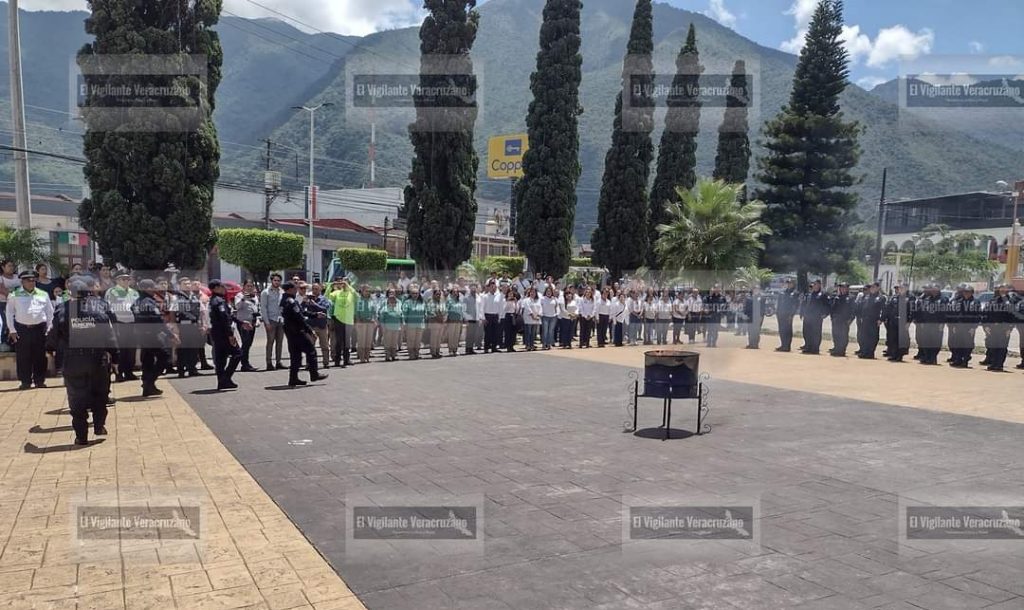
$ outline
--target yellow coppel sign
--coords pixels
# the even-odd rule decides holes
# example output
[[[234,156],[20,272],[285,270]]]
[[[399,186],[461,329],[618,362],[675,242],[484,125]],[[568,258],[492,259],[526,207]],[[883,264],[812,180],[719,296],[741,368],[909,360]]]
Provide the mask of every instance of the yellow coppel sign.
[[[488,143],[487,175],[489,179],[501,179],[522,178],[524,174],[522,162],[524,154],[528,149],[528,135],[524,133],[518,134],[509,134],[491,137]]]

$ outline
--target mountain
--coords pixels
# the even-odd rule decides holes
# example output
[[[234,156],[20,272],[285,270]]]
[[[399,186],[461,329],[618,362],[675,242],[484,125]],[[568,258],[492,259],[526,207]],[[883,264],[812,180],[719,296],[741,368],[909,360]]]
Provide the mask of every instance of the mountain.
[[[371,130],[365,112],[346,106],[346,72],[404,73],[419,67],[417,28],[384,31],[360,38],[305,33],[279,21],[242,19],[225,14],[219,27],[225,52],[225,77],[218,91],[215,119],[222,139],[222,179],[260,188],[265,160],[261,139],[269,136],[274,142],[272,165],[292,184],[307,181],[309,114],[292,110],[291,106],[329,101],[335,104],[316,113],[317,181],[325,188],[361,187],[369,183],[368,154]],[[889,195],[894,198],[927,196],[991,188],[995,181],[1024,175],[1019,142],[998,132],[966,133],[934,121],[900,122],[895,103],[851,85],[842,100],[845,113],[863,124],[860,194],[863,220],[872,222],[883,167],[889,167]],[[529,79],[534,68],[543,0],[491,0],[481,7],[481,28],[473,52],[483,103],[476,126],[476,145],[481,158],[480,197],[508,199],[509,183],[486,181],[486,140],[492,135],[522,131],[530,98]],[[583,78],[581,100],[585,110],[580,122],[582,175],[578,191],[577,238],[586,243],[594,226],[604,156],[610,141],[612,114],[633,7],[629,0],[588,0],[584,3],[582,28]],[[752,117],[752,140],[759,141],[762,122],[772,117],[787,100],[797,57],[752,42],[703,15],[662,4],[654,4],[655,65],[660,74],[670,74],[690,22],[695,24],[703,64],[726,73],[736,59],[746,59],[748,67],[757,71],[761,92],[756,120]],[[86,13],[23,12],[24,69],[28,104],[45,108],[68,109],[69,62],[86,38],[81,25]],[[376,114],[376,186],[402,186],[410,168],[409,112],[381,111]],[[29,106],[31,147],[81,156],[80,126],[66,122],[67,116]],[[704,108],[698,154],[700,174],[711,174],[721,110]],[[79,167],[60,161],[32,165],[34,182],[81,181]],[[9,142],[10,110],[0,108],[0,138]],[[0,79],[0,107],[8,100],[6,79]],[[6,10],[0,10],[0,39],[6,36]],[[0,180],[10,180],[9,167],[0,164]],[[6,40],[0,40],[0,61],[6,62]]]

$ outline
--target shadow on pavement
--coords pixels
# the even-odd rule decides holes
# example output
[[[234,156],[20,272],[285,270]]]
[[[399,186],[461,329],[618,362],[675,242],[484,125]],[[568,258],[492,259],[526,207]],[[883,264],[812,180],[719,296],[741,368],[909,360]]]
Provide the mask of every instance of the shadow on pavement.
[[[77,445],[73,444],[63,445],[58,445],[46,447],[40,447],[32,443],[26,443],[24,447],[24,452],[31,454],[41,454],[74,451],[87,448],[91,446],[103,443],[107,439],[99,438],[90,441],[88,445]]]
[[[665,431],[662,426],[657,428],[650,428],[637,430],[633,435],[640,438],[659,440],[665,440]],[[694,433],[686,430],[678,429],[669,429],[669,439],[675,440],[688,438],[694,436]]]
[[[44,428],[38,425],[34,425],[33,427],[29,429],[29,433],[40,434],[44,433],[72,431],[74,427],[70,426],[58,426],[50,428]]]

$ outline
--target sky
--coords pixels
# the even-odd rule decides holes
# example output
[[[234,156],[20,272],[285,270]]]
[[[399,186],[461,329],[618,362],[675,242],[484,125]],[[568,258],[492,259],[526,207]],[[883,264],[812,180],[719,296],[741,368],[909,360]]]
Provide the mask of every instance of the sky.
[[[931,59],[937,73],[942,73],[942,56],[1003,56],[1022,52],[1021,28],[1024,23],[1024,0],[846,0],[844,37],[851,56],[851,80],[867,88],[901,74],[901,63],[907,65],[924,58]],[[227,13],[248,17],[293,17],[306,24],[292,23],[307,30],[314,28],[346,34],[363,35],[384,29],[413,25],[422,19],[422,2],[415,0],[224,0]],[[818,0],[656,0],[709,16],[762,45],[795,53],[799,52],[807,24]],[[86,9],[86,0],[21,0],[22,9],[31,10],[57,10]]]

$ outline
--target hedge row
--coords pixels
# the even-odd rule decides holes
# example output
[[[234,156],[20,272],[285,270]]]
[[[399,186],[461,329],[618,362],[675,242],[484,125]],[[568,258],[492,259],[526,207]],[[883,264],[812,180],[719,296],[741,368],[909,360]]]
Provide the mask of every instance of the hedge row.
[[[337,256],[343,268],[347,271],[361,272],[386,271],[387,257],[386,251],[366,248],[342,248],[337,251]]]

